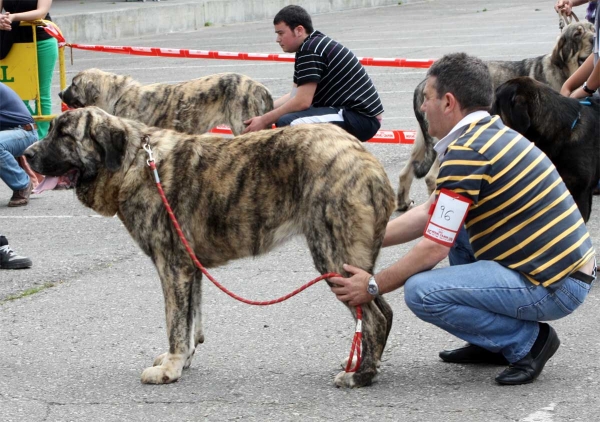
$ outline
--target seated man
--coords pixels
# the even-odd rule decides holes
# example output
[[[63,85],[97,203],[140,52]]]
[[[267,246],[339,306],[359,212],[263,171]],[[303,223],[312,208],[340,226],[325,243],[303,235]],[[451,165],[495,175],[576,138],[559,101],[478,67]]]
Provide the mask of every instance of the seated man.
[[[28,204],[32,188],[32,184],[28,175],[19,165],[16,158],[22,155],[26,148],[38,140],[37,126],[23,102],[13,90],[4,84],[0,82],[0,178],[13,190],[13,194],[8,204],[9,207],[23,206]]]
[[[566,317],[583,303],[595,279],[595,250],[578,208],[557,171],[547,156],[532,143],[488,113],[493,97],[492,83],[488,67],[480,60],[462,53],[443,56],[428,71],[422,108],[429,123],[429,134],[441,140],[435,147],[441,162],[436,189],[427,202],[408,211],[388,224],[383,246],[395,245],[423,237],[409,252],[390,267],[373,276],[358,268],[344,265],[351,278],[331,278],[332,290],[340,300],[354,306],[368,302],[378,294],[387,293],[404,286],[405,303],[418,317],[467,342],[465,347],[438,354],[443,361],[453,363],[482,363],[508,365],[495,379],[498,384],[516,385],[533,382],[559,347],[560,341],[554,329],[544,322]],[[450,254],[451,266],[432,269]]]
[[[366,141],[372,138],[380,128],[383,109],[379,95],[366,71],[355,55],[345,47],[318,31],[313,30],[311,16],[300,6],[290,5],[280,10],[274,19],[277,42],[285,52],[295,52],[294,78],[292,91],[275,101],[273,110],[261,116],[255,117],[244,122],[247,126],[244,133],[270,128],[273,123],[278,127],[306,123],[332,123],[341,127],[362,141]]]

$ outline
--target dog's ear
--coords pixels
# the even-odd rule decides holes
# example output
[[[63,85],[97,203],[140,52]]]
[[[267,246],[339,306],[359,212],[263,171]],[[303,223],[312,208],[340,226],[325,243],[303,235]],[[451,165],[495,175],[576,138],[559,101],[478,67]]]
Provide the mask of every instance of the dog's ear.
[[[559,68],[564,68],[565,64],[568,59],[569,52],[564,51],[566,40],[567,31],[565,30],[559,37],[551,55],[551,63]]]
[[[510,127],[523,135],[526,133],[529,128],[531,123],[528,108],[527,98],[523,95],[515,93],[511,100],[511,104],[509,112],[509,123],[504,122]]]
[[[84,97],[86,102],[83,106],[93,105],[97,102],[100,95],[100,90],[96,83],[90,79],[88,75],[87,75],[79,80],[77,84],[77,90],[80,96]]]
[[[126,137],[125,133],[121,128],[113,127],[105,122],[101,122],[94,126],[90,131],[91,138],[99,145],[101,153],[103,157],[105,166],[109,171],[114,172],[118,171],[121,166],[126,144]]]
[[[568,25],[558,38],[557,43],[551,57],[551,63],[561,68],[565,67],[571,57],[577,54],[578,47],[581,45],[581,41],[586,31],[585,26],[579,23],[575,25]]]
[[[85,84],[84,90],[85,94],[85,98],[88,100],[88,104],[96,104],[99,96],[100,96],[100,91],[96,84],[94,82],[90,81]]]

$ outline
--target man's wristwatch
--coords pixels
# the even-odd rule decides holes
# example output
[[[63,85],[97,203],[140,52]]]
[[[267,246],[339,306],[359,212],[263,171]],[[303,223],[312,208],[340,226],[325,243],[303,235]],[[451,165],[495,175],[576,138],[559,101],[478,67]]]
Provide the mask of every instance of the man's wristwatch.
[[[370,295],[375,296],[375,297],[379,295],[379,289],[374,276],[371,276],[369,279],[367,290]]]
[[[584,82],[582,88],[587,94],[592,95],[597,91],[595,90],[593,90],[587,87],[587,82],[588,81]]]

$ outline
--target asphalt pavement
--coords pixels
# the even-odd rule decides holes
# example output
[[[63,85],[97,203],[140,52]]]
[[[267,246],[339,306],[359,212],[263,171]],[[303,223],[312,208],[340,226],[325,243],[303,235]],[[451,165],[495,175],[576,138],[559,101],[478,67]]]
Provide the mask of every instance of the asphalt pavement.
[[[70,42],[94,42],[99,40],[116,39],[126,37],[194,30],[207,26],[264,20],[269,20],[283,7],[291,2],[287,0],[157,0],[150,1],[130,0],[54,0],[51,10],[53,19],[70,38]],[[310,13],[323,13],[368,7],[396,5],[398,0],[354,0],[334,1],[312,0],[297,0],[293,3],[303,6]],[[413,0],[404,0],[405,4]]]
[[[514,387],[500,386],[493,381],[499,367],[443,364],[437,356],[438,350],[460,346],[462,342],[419,320],[405,307],[402,290],[386,295],[396,314],[378,379],[371,387],[355,390],[337,389],[332,382],[349,350],[355,325],[345,307],[336,301],[323,282],[283,303],[268,307],[252,307],[232,300],[207,281],[204,285],[204,321],[206,340],[198,349],[192,365],[176,384],[157,386],[140,384],[140,375],[168,346],[160,281],[149,259],[140,252],[117,217],[107,219],[80,205],[72,190],[46,192],[33,196],[28,207],[8,208],[11,191],[0,183],[0,228],[17,252],[31,257],[35,265],[29,270],[0,271],[0,421],[174,421],[229,420],[286,421],[314,420],[353,421],[362,420],[436,422],[522,421],[527,422],[597,421],[600,414],[600,341],[598,336],[600,295],[595,285],[585,303],[571,316],[553,323],[563,344],[534,384]],[[448,52],[463,51],[486,59],[515,60],[550,53],[559,34],[558,19],[549,0],[459,1],[416,1],[398,5],[313,15],[315,27],[352,49],[358,56],[421,59],[437,58]],[[226,71],[241,72],[267,85],[276,98],[290,89],[293,65],[286,63],[144,57],[74,50],[67,53],[67,82],[80,70],[93,67],[129,75],[143,83],[174,82]],[[212,271],[214,277],[241,296],[263,301],[288,293],[317,276],[303,239],[296,239],[260,258],[239,260]],[[280,53],[270,19],[255,22],[212,25],[195,30],[107,40],[99,44],[249,52]],[[414,129],[417,124],[412,112],[412,91],[425,74],[425,69],[368,67],[386,108],[383,129]],[[382,162],[394,187],[411,150],[409,145],[366,144],[368,149]],[[410,244],[383,249],[377,267],[383,269],[409,250]],[[600,211],[596,200],[588,226],[593,239],[600,238]],[[416,180],[411,193],[417,204],[426,199],[425,182]],[[60,89],[57,72],[52,89],[56,95]],[[61,111],[57,94],[54,112]]]

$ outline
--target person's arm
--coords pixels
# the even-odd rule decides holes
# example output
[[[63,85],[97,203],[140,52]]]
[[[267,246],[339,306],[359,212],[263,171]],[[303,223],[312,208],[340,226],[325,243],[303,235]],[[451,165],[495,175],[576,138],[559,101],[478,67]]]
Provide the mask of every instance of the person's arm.
[[[435,193],[433,193],[426,202],[416,207],[411,209],[399,217],[391,221],[387,225],[385,235],[383,242],[383,247],[391,246],[406,243],[422,236],[426,224],[429,218],[429,210],[435,199]]]
[[[594,67],[586,81],[584,81],[588,90],[597,91],[600,87],[600,60]],[[571,93],[569,97],[578,98],[584,98],[589,97],[593,95],[583,89],[583,86],[580,86]]]
[[[10,22],[8,19],[8,12],[4,13],[2,13],[3,7],[3,2],[4,1],[0,0],[0,30],[11,30]]]
[[[389,293],[403,286],[408,278],[416,274],[433,268],[448,255],[450,248],[423,237],[410,251],[391,266],[374,275],[380,294]],[[370,274],[361,269],[345,264],[343,269],[353,275],[349,278],[333,277],[328,280],[334,284],[331,288],[337,299],[351,306],[355,306],[369,302],[375,298],[367,290]]]
[[[265,129],[277,121],[283,115],[294,112],[308,109],[312,104],[317,85],[316,81],[302,85],[298,87],[294,96],[287,94],[288,96],[287,100],[284,100],[285,96],[276,101],[280,105],[264,115],[254,117],[244,122],[247,126],[243,133],[252,132]]]
[[[448,255],[450,248],[423,237],[410,251],[391,266],[375,275],[380,294],[388,293],[402,287],[410,276],[433,268]],[[429,219],[429,210],[433,194],[428,202],[409,211],[388,224],[385,241],[387,246],[394,244],[403,243],[421,236]],[[334,284],[331,289],[339,300],[348,303],[351,307],[371,301],[374,297],[367,292],[368,281],[371,275],[364,270],[348,265],[344,265],[344,270],[351,274],[350,278],[334,277],[328,280]]]
[[[594,66],[593,61],[595,60],[592,53],[585,61],[564,83],[560,91],[561,94],[565,96],[569,96],[580,87],[589,78],[592,73]]]
[[[286,94],[274,101],[274,106],[273,108],[275,109],[280,107],[289,100],[292,96],[292,92],[293,92],[296,90],[296,86],[294,85],[293,91],[288,93]]]
[[[50,9],[52,4],[52,0],[38,0],[36,9],[30,11],[12,14],[5,15],[11,23],[17,21],[31,21],[39,19],[43,19],[48,13]]]
[[[589,2],[589,0],[557,0],[556,4],[555,4],[554,8],[557,12],[564,11],[567,16],[570,16],[572,12],[572,8]]]

